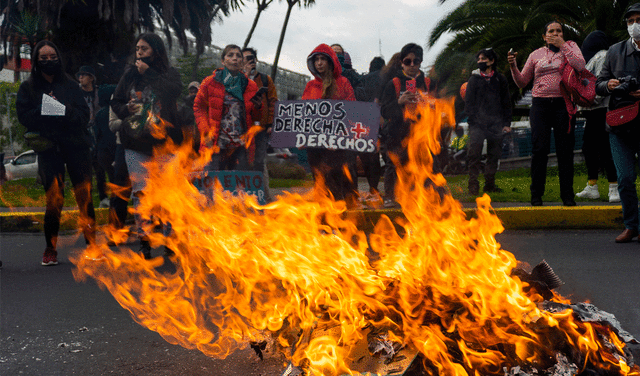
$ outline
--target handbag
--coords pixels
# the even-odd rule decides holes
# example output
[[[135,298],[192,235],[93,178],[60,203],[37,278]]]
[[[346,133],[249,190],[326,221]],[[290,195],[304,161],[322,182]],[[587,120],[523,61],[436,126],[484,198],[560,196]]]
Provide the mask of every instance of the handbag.
[[[562,77],[561,84],[572,103],[580,106],[589,107],[593,105],[596,97],[595,85],[597,77],[587,69],[577,71],[565,61],[562,71]]]
[[[633,120],[637,117],[639,111],[640,105],[640,100],[630,105],[626,106],[613,110],[607,112],[606,117],[606,122],[608,125],[613,127],[622,125],[627,123]]]

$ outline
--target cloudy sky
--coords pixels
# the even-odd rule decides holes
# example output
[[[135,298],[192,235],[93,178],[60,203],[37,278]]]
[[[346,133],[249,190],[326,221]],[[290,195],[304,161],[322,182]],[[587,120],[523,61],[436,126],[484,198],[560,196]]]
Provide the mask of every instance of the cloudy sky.
[[[317,0],[311,8],[296,8],[292,11],[278,66],[309,75],[306,65],[306,56],[320,43],[340,43],[351,56],[354,69],[361,73],[367,71],[372,58],[381,54],[387,60],[406,43],[413,42],[425,47],[425,53],[422,69],[430,65],[449,39],[443,37],[431,50],[426,50],[427,40],[430,32],[439,20],[465,0],[447,0],[444,5],[439,5],[437,0]],[[271,64],[274,60],[281,29],[286,13],[286,2],[275,0],[261,16],[249,45],[258,50],[258,59]],[[213,26],[213,43],[221,47],[227,44],[237,44],[242,46],[255,16],[256,8],[254,1],[244,1],[247,5],[242,12],[235,12],[221,23]]]

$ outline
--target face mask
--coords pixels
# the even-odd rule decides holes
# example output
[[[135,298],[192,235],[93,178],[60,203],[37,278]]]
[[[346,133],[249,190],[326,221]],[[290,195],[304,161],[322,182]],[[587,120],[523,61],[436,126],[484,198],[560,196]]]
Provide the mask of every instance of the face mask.
[[[560,48],[554,45],[550,44],[549,43],[548,48],[554,53],[556,53],[560,51]]]
[[[631,38],[635,40],[640,40],[640,24],[636,23],[632,23],[634,24],[628,25],[628,32]]]
[[[61,71],[61,64],[59,59],[55,59],[57,60],[50,60],[38,61],[38,66],[42,73],[49,75],[55,75]]]
[[[480,70],[481,71],[486,71],[489,66],[488,66],[487,62],[480,62],[476,64]]]

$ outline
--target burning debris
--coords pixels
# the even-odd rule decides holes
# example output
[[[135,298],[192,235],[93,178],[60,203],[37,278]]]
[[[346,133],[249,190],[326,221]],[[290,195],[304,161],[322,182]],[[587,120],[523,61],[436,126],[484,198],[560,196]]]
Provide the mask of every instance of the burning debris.
[[[569,374],[640,375],[640,369],[626,351],[622,331],[597,319],[582,322],[575,313],[577,309],[552,291],[562,282],[545,263],[529,272],[519,268],[514,256],[501,248],[494,236],[504,229],[492,211],[488,195],[477,199],[477,217],[468,220],[460,204],[441,189],[446,183],[442,175],[432,173],[433,154],[439,152],[438,134],[446,119],[453,118],[453,105],[449,102],[430,99],[427,106],[417,107],[419,123],[413,127],[408,146],[409,162],[400,168],[396,195],[405,217],[394,221],[383,215],[369,235],[362,232],[346,210],[346,203],[313,196],[287,195],[266,206],[216,191],[213,203],[197,191],[186,176],[205,165],[205,158],[194,160],[187,147],[175,151],[173,160],[157,161],[148,166],[147,189],[137,210],[142,217],[171,224],[172,233],[167,236],[149,231],[152,246],[165,245],[174,251],[171,268],[162,268],[163,259],[144,260],[140,255],[122,246],[117,252],[104,245],[94,245],[74,259],[76,279],[92,278],[111,293],[138,323],[159,333],[166,341],[219,358],[252,345],[257,355],[281,354],[289,365],[286,375],[315,375],[372,374],[383,375],[438,375]]]

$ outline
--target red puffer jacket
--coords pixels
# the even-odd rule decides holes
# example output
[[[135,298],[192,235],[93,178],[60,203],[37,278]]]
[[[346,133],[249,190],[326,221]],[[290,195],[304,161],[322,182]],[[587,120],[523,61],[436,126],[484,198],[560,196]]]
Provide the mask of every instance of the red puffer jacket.
[[[308,82],[302,95],[302,99],[322,99],[323,82],[315,68],[313,61],[316,55],[321,54],[326,55],[333,63],[333,76],[336,81],[337,87],[336,93],[330,99],[355,101],[356,100],[353,89],[347,78],[342,75],[342,69],[337,56],[331,47],[326,44],[321,44],[314,49],[307,59],[308,68],[315,78],[315,79]]]
[[[217,146],[218,138],[220,131],[220,123],[222,116],[224,105],[225,88],[221,80],[221,74],[223,69],[219,68],[214,71],[212,75],[205,78],[202,82],[194,101],[194,113],[200,136],[200,151],[210,145]],[[255,108],[250,99],[257,93],[258,88],[254,81],[247,78],[248,82],[243,95],[246,117],[246,129],[248,130],[253,124],[253,119],[260,119],[260,110]]]

